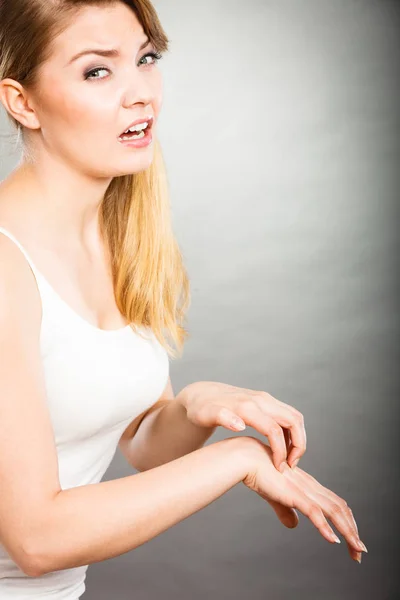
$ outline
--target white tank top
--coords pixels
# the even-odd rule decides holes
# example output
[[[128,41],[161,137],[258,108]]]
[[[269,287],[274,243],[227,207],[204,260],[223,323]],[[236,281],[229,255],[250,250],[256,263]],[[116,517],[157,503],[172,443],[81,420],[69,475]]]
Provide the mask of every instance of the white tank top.
[[[169,374],[169,354],[158,341],[151,329],[143,327],[138,329],[147,339],[143,339],[128,326],[115,330],[104,330],[96,327],[77,314],[58,294],[36,267],[26,251],[12,233],[0,227],[0,231],[13,240],[25,256],[35,276],[42,303],[42,315],[40,345],[46,385],[48,407],[53,427],[58,459],[60,484],[62,489],[86,485],[100,482],[115,454],[121,435],[130,422],[159,399],[167,383]],[[0,542],[0,600],[78,600],[85,591],[85,579],[88,565],[49,573],[39,577],[29,577],[14,563]]]

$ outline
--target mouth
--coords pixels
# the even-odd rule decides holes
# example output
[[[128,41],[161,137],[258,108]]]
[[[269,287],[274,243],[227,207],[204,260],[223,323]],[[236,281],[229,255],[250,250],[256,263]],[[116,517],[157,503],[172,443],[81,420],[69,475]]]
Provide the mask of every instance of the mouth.
[[[122,141],[130,139],[140,139],[146,136],[153,126],[154,120],[154,116],[149,116],[136,120],[128,126],[128,128],[121,133],[118,139]]]

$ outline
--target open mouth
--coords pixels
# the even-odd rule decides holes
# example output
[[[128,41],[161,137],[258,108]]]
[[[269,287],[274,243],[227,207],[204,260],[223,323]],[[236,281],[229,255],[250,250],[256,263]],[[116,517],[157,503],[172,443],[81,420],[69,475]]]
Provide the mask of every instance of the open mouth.
[[[130,140],[139,140],[145,138],[149,133],[152,128],[153,124],[153,117],[146,120],[138,121],[134,124],[133,124],[119,136],[119,141]]]

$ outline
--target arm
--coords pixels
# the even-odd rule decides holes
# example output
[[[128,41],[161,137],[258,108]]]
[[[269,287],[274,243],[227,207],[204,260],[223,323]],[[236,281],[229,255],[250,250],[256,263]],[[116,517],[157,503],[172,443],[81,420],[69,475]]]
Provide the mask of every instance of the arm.
[[[40,344],[41,305],[40,296],[31,271],[19,249],[4,236],[0,237],[0,542],[21,570],[31,577],[106,560],[134,549],[212,502],[246,477],[253,460],[244,445],[244,440],[254,442],[253,438],[228,438],[149,471],[116,480],[62,489],[60,483],[54,433],[48,407]]]
[[[202,447],[214,432],[216,428],[197,427],[186,418],[186,410],[179,397],[175,397],[170,377],[161,398],[143,415],[130,424],[119,441],[119,447],[128,462],[136,469],[140,471],[145,471],[185,455]]]
[[[122,478],[68,489],[60,491],[47,506],[40,521],[35,523],[36,538],[24,552],[30,557],[30,576],[36,576],[57,570],[67,569],[106,560],[127,552],[143,544],[211,503],[245,478],[248,474],[251,461],[249,449],[254,439],[249,437],[228,438],[207,446],[154,469]]]

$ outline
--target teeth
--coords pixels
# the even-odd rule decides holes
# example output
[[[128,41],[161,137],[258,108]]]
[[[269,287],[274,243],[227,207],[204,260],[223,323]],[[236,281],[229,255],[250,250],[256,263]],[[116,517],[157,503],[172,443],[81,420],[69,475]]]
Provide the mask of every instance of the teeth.
[[[144,138],[146,134],[145,134],[144,130],[137,135],[133,137],[136,139],[140,139]],[[124,136],[120,136],[120,140],[124,141],[125,140],[131,140],[132,138],[132,137],[122,135]]]
[[[147,128],[148,126],[148,122],[144,122],[146,123],[141,123],[134,126],[124,132],[125,133],[133,132],[137,131],[141,131]]]

